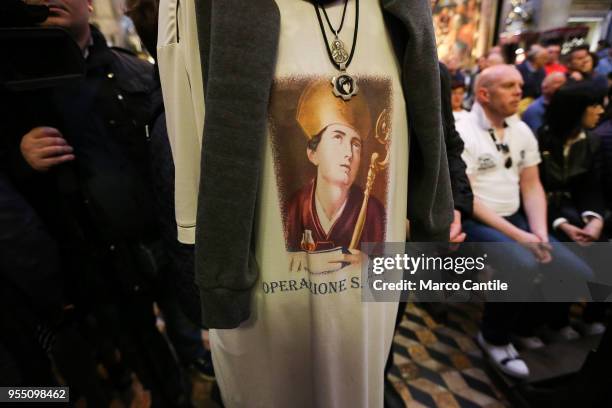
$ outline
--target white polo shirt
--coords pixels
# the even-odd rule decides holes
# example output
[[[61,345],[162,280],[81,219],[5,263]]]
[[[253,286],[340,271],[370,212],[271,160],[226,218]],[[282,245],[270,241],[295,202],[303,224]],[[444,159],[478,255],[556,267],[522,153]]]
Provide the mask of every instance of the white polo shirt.
[[[516,116],[507,118],[503,141],[508,145],[512,164],[510,168],[504,167],[508,155],[498,150],[489,132],[492,126],[480,105],[475,103],[471,112],[464,118],[456,123],[456,128],[464,142],[464,149],[462,157],[467,166],[466,172],[470,178],[474,195],[480,199],[486,206],[501,216],[508,216],[517,212],[520,206],[520,189],[519,184],[521,171],[525,168],[538,165],[541,160],[537,140],[529,127]]]

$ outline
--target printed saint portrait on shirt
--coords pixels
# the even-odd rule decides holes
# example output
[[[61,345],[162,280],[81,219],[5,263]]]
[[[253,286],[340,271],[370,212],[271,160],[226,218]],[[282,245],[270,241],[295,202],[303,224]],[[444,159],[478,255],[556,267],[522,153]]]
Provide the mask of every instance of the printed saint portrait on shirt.
[[[291,252],[322,253],[339,250],[346,254],[366,242],[383,242],[385,238],[386,207],[388,187],[388,166],[390,141],[390,80],[378,78],[358,78],[359,93],[347,101],[333,95],[329,78],[289,78],[275,82],[270,107],[271,134],[275,168],[287,250]]]

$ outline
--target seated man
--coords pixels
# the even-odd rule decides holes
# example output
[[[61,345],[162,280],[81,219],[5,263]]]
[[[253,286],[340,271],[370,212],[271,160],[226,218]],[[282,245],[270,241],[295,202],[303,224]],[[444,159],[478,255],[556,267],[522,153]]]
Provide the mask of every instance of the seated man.
[[[552,273],[572,273],[587,277],[591,272],[587,265],[563,247],[550,248],[547,227],[545,194],[539,179],[538,164],[541,160],[536,139],[526,124],[513,117],[517,112],[521,96],[522,78],[517,69],[509,65],[500,65],[484,69],[477,82],[475,88],[476,102],[469,116],[456,125],[465,145],[463,156],[474,194],[473,220],[468,220],[462,225],[470,242],[519,242],[525,245],[506,245],[487,248],[489,263],[497,269],[501,264],[525,277],[536,276],[541,264],[548,264]],[[526,347],[542,346],[541,341],[532,335],[530,325],[525,316],[521,316],[521,327],[517,327],[518,318],[525,304],[489,303],[485,306],[481,331],[477,339],[495,365],[507,374],[518,377],[528,377],[529,369],[509,340],[511,330],[520,334]],[[529,316],[535,315],[534,310],[529,310]],[[520,211],[521,197],[524,214]]]

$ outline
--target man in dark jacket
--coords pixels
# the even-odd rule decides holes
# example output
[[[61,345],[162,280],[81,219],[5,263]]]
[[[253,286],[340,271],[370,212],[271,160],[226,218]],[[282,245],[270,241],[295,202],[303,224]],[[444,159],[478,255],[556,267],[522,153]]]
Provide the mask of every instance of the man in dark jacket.
[[[541,85],[546,75],[544,67],[548,61],[548,53],[545,48],[538,45],[533,45],[528,52],[526,60],[517,67],[523,79],[523,83],[522,94],[523,98],[537,98],[542,94]]]
[[[58,243],[62,270],[67,287],[68,301],[73,304],[82,330],[85,315],[96,324],[87,327],[97,339],[97,351],[116,386],[129,388],[131,370],[152,391],[153,399],[166,406],[179,405],[184,398],[180,389],[178,368],[166,341],[156,328],[153,304],[158,277],[164,266],[163,248],[160,243],[149,172],[148,143],[148,124],[151,115],[150,94],[153,83],[153,67],[125,51],[108,48],[102,34],[88,23],[93,3],[88,0],[60,0],[49,5],[49,17],[42,25],[65,28],[82,51],[86,69],[84,79],[34,94],[25,92],[12,96],[7,120],[2,121],[11,140],[9,172],[16,186],[42,218],[53,239]],[[120,361],[115,355],[116,348],[122,353]]]

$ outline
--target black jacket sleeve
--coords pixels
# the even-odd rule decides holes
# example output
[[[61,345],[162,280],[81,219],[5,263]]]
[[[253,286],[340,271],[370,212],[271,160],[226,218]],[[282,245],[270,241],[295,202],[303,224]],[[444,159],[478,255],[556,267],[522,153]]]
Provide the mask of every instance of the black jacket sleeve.
[[[586,177],[583,177],[581,182],[574,183],[574,190],[572,194],[576,201],[576,208],[582,213],[586,211],[592,211],[604,217],[605,213],[605,203],[602,188],[602,156],[600,139],[592,134],[587,133],[587,139],[584,143],[585,147],[588,151],[587,157],[589,157],[589,168]]]
[[[473,208],[473,193],[466,172],[466,166],[461,157],[464,146],[463,142],[455,127],[451,101],[451,92],[450,75],[444,64],[440,63],[441,96],[442,108],[442,121],[450,175],[452,192],[455,209],[459,210],[463,216],[471,216]]]

